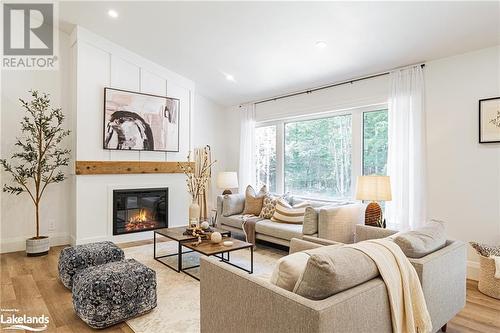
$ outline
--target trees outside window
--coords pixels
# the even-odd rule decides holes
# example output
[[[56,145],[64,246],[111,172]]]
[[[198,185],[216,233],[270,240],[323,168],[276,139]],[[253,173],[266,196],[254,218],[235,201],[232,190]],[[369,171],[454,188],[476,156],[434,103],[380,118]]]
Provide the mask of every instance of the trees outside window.
[[[322,118],[314,117],[297,120],[279,120],[258,124],[256,131],[256,177],[258,186],[267,185],[270,191],[280,193],[289,192],[294,195],[314,199],[332,200],[337,199],[353,199],[356,176],[376,174],[384,176],[387,172],[388,135],[388,117],[387,110],[365,107],[344,112],[333,112]]]
[[[377,110],[379,111],[363,112],[363,175],[386,175],[387,173],[388,136],[388,114],[387,110]]]
[[[255,160],[256,164],[256,179],[258,188],[264,185],[267,185],[268,190],[272,192],[276,192],[276,126],[257,127],[255,132],[256,154]]]
[[[351,153],[352,149],[351,140],[352,133],[351,126],[351,115],[342,115],[333,117],[303,121],[285,123],[285,191],[302,196],[328,199],[343,198],[349,197],[351,189]]]

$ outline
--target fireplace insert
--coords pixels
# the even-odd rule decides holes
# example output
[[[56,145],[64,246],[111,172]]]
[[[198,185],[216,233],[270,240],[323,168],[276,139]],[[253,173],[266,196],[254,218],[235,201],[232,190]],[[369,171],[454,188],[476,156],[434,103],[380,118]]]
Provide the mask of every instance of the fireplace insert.
[[[168,227],[168,188],[153,188],[149,189],[136,189],[114,190],[113,193],[113,235],[117,235],[137,232],[148,231]]]

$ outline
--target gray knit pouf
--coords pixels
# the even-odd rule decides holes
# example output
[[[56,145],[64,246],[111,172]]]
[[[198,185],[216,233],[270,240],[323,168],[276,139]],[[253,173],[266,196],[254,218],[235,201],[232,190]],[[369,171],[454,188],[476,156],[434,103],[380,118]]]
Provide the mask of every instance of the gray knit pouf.
[[[109,241],[100,242],[74,246],[65,248],[61,251],[58,265],[59,277],[64,286],[72,290],[73,279],[74,275],[80,271],[89,267],[112,262],[120,261],[124,259],[124,251],[118,247],[113,243]]]
[[[145,313],[155,308],[157,304],[156,287],[156,272],[133,259],[126,260],[90,267],[76,274],[73,283],[73,303],[76,314],[92,328],[104,328]]]

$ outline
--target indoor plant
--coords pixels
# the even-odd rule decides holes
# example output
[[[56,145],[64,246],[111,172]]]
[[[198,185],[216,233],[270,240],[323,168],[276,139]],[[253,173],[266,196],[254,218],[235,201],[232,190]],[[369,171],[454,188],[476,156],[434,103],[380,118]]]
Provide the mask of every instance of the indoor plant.
[[[0,159],[0,163],[5,171],[12,175],[12,185],[4,184],[3,191],[12,194],[18,195],[24,192],[28,194],[35,207],[36,236],[26,240],[26,252],[28,256],[43,255],[49,252],[49,236],[40,236],[40,216],[39,212],[41,200],[46,188],[49,184],[62,182],[66,177],[60,168],[68,165],[69,161],[70,150],[62,147],[61,143],[64,138],[70,134],[70,130],[64,130],[62,126],[65,118],[61,108],[51,108],[49,95],[35,90],[30,92],[32,99],[28,101],[20,99],[21,105],[26,113],[21,122],[21,137],[17,138],[15,145],[19,150],[13,153],[10,159]]]

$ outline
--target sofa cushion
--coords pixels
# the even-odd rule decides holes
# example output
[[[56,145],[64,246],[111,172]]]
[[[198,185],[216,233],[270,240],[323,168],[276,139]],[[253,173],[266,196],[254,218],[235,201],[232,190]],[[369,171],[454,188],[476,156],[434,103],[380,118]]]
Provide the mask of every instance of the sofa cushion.
[[[244,196],[240,194],[231,194],[229,195],[224,195],[223,200],[223,205],[222,214],[225,218],[226,217],[237,214],[241,214],[242,213],[244,209],[245,201]]]
[[[248,185],[246,189],[245,196],[245,204],[243,212],[244,215],[252,215],[259,216],[262,209],[263,200],[266,194],[268,193],[266,185],[263,186],[257,194],[252,186]]]
[[[305,212],[303,226],[303,235],[313,235],[318,233],[318,228],[319,214],[321,209],[326,209],[346,205],[347,205],[351,202],[345,201],[338,201],[329,203],[325,202],[319,202],[311,201],[311,207],[307,207]],[[315,206],[315,204],[320,204],[319,206]]]
[[[283,199],[279,199],[276,204],[275,211],[271,219],[272,221],[286,223],[302,224],[304,220],[305,210],[308,205],[309,207],[309,202],[304,202],[299,204],[292,207]]]
[[[242,227],[242,215],[233,215],[231,216],[225,217],[221,217],[218,219],[218,223],[222,226],[224,225],[232,227],[241,229]]]
[[[398,245],[407,257],[412,258],[420,258],[442,248],[446,245],[446,235],[444,223],[439,221],[431,221],[424,226],[414,230],[396,234],[393,241]]]
[[[318,300],[324,299],[342,291],[349,289],[368,281],[378,276],[379,272],[375,262],[365,254],[359,250],[347,247],[341,247],[333,245],[322,248],[329,250],[318,253],[311,254],[306,266],[295,286],[293,291],[298,294],[309,299]]]
[[[273,284],[281,288],[285,289],[289,291],[293,291],[296,283],[306,266],[309,259],[309,255],[304,252],[297,252],[281,258],[278,260],[272,274],[270,281]]]
[[[296,238],[300,238],[302,235],[302,225],[296,224],[287,224],[264,219],[256,223],[255,229],[257,233],[266,235],[286,240],[290,240],[295,237]]]
[[[318,225],[318,237],[332,240],[344,243],[354,243],[355,225],[361,223],[364,218],[364,204],[349,204],[345,205],[322,207],[319,213],[319,221],[322,221]]]
[[[305,268],[311,254],[318,253],[322,253],[329,250],[324,246],[318,245],[317,248],[307,250],[294,253],[281,258],[277,262],[270,279],[270,282],[277,286],[287,290],[292,291]],[[332,245],[335,246],[342,246],[342,244]]]

